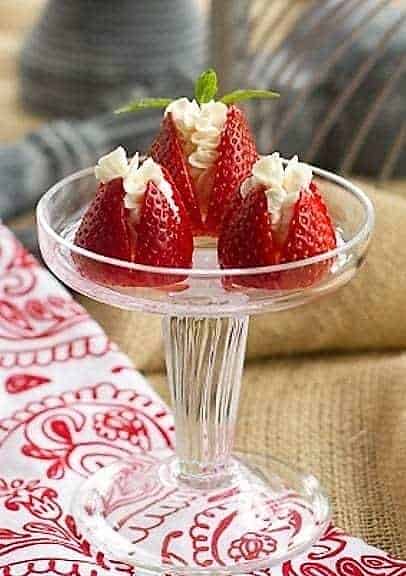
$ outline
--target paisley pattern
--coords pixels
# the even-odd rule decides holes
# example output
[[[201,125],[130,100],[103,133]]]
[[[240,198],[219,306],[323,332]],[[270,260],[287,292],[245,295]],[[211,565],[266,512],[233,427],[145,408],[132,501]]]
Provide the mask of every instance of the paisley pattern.
[[[135,459],[139,470],[146,470],[152,465],[147,451],[152,448],[172,449],[173,422],[169,412],[141,375],[134,371],[127,358],[111,345],[102,331],[54,280],[25,252],[6,228],[0,228],[0,463],[0,576],[27,576],[33,574],[76,576],[135,575],[135,569],[105,556],[102,550],[94,550],[80,533],[70,512],[70,502],[80,482],[101,467],[131,455]],[[240,525],[227,546],[222,545],[221,536],[234,522],[231,494],[220,494],[215,502],[206,500],[201,508],[191,514],[189,526],[177,526],[176,513],[187,505],[180,491],[156,492],[154,501],[143,502],[143,496],[129,493],[124,481],[117,494],[109,495],[109,515],[119,514],[139,539],[154,539],[157,527],[165,536],[160,541],[162,560],[169,565],[195,562],[197,566],[205,567],[231,559],[236,561],[258,559],[271,555],[279,540],[264,512],[263,527],[254,532],[248,532]],[[306,553],[271,571],[273,576],[406,576],[406,562],[398,561],[331,526],[319,541]],[[307,512],[299,508],[281,520],[290,533],[300,529],[301,517]],[[272,576],[270,569],[256,574]]]

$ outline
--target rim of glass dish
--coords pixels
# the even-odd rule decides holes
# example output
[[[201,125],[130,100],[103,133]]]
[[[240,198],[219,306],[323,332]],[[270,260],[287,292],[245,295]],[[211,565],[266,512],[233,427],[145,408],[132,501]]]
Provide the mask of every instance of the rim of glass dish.
[[[298,269],[332,259],[349,252],[359,244],[368,238],[374,228],[375,220],[375,211],[371,200],[359,187],[345,178],[325,170],[311,166],[314,175],[329,181],[353,194],[361,203],[365,211],[365,219],[360,229],[355,236],[340,246],[327,252],[306,259],[274,265],[248,268],[180,268],[160,267],[135,263],[104,256],[80,247],[59,235],[48,223],[45,213],[46,205],[60,189],[80,179],[94,175],[94,166],[72,174],[55,184],[42,196],[37,206],[37,219],[40,226],[58,243],[72,252],[98,262],[127,270],[157,274],[174,275],[205,278],[212,277],[243,276],[275,273]]]

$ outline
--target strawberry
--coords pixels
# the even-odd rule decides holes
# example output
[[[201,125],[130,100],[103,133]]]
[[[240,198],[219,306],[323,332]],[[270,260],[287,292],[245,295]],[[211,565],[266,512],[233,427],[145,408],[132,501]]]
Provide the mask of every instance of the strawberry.
[[[302,191],[299,199],[294,207],[293,215],[289,227],[287,237],[281,250],[280,259],[281,263],[297,261],[319,255],[336,248],[337,244],[335,230],[327,207],[315,183],[311,183],[309,191]],[[331,267],[331,261],[310,265],[297,270],[281,272],[280,283],[281,287],[286,289],[311,286],[322,279]]]
[[[254,140],[243,112],[235,106],[230,106],[217,150],[217,159],[214,165],[201,176],[198,184],[194,181],[191,168],[183,149],[182,136],[176,126],[171,113],[167,114],[162,123],[161,130],[151,149],[151,156],[169,171],[179,190],[191,218],[196,236],[203,233],[213,236],[217,236],[223,220],[227,212],[234,194],[243,180],[250,174],[253,165],[258,158]]]
[[[218,242],[218,249],[219,261],[222,268],[247,268],[272,265],[276,263],[276,249],[271,228],[271,218],[267,208],[267,203],[263,186],[252,190],[245,200],[241,202],[237,210],[233,210],[228,223],[224,226]]]
[[[159,135],[151,147],[150,154],[155,161],[165,167],[170,174],[179,192],[181,193],[183,202],[189,214],[192,224],[194,232],[198,235],[203,229],[203,225],[194,183],[188,168],[187,160],[184,155],[181,143],[176,126],[170,113],[164,118]]]
[[[117,178],[105,184],[100,183],[95,197],[82,219],[75,236],[75,244],[92,252],[125,261],[133,261],[135,248],[134,236],[130,227],[123,200],[125,194],[121,177]],[[103,284],[111,284],[128,285],[129,272],[122,268],[96,262],[86,257],[73,253],[73,258],[83,275]]]
[[[240,198],[240,203],[234,205],[228,222],[223,227],[218,244],[219,261],[222,268],[247,268],[268,266],[306,259],[336,248],[335,231],[326,205],[315,184],[311,183],[308,189],[302,189],[293,207],[286,231],[278,232],[272,227],[272,214],[269,212],[265,185],[255,185],[244,198]],[[301,267],[297,269],[280,272],[233,277],[228,283],[267,289],[295,289],[310,286],[322,279],[331,267],[331,261],[321,263]]]
[[[197,79],[195,87],[195,98],[192,102],[185,98],[181,98],[174,101],[166,98],[146,98],[134,101],[117,112],[135,112],[149,108],[166,108],[160,131],[151,148],[151,156],[159,163],[167,168],[176,184],[191,218],[194,234],[217,236],[238,187],[249,174],[253,165],[258,157],[254,140],[243,112],[235,106],[236,102],[244,101],[256,98],[267,99],[279,97],[275,92],[263,90],[238,90],[225,95],[220,100],[214,101],[218,91],[217,74],[211,69],[206,71]]]
[[[99,186],[96,196],[83,217],[75,237],[75,244],[90,251],[106,256],[129,262],[153,266],[187,268],[192,266],[193,244],[192,232],[190,220],[181,198],[169,174],[162,168],[164,177],[172,191],[171,201],[152,180],[147,182],[137,220],[131,217],[131,211],[126,208],[124,203],[125,191],[123,178],[116,178]],[[73,258],[83,275],[101,284],[125,286],[155,286],[172,284],[183,280],[183,276],[148,273],[130,270],[98,262],[81,255],[73,254]]]
[[[153,266],[179,268],[188,268],[192,267],[193,247],[192,227],[189,216],[178,192],[172,183],[174,205],[177,207],[175,212],[164,195],[154,182],[150,181],[146,190],[139,224],[135,226],[137,239],[136,243],[135,258],[137,263]],[[185,277],[170,275],[143,274],[137,273],[137,284],[149,285],[166,284],[174,284]],[[166,181],[171,182],[170,175],[166,173]]]
[[[258,158],[255,142],[245,116],[241,110],[235,106],[230,106],[226,122],[217,152],[218,156],[214,168],[214,176],[213,187],[210,193],[206,223],[206,230],[211,235],[218,235],[223,221],[234,195],[243,181],[250,175],[252,167]]]

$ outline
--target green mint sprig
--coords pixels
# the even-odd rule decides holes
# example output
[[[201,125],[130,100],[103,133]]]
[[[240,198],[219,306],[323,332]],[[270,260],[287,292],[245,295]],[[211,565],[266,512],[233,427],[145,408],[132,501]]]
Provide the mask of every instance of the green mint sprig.
[[[136,112],[147,109],[162,109],[167,107],[173,100],[168,98],[144,98],[142,99],[135,100],[123,107],[116,110],[116,114],[120,114],[132,112]]]
[[[280,94],[276,92],[272,91],[265,90],[245,89],[247,90],[237,90],[232,92],[225,95],[221,98],[221,102],[228,105],[244,101],[255,99],[270,99],[279,98]]]
[[[216,72],[212,69],[208,69],[200,75],[195,84],[195,98],[199,104],[208,103],[216,98],[218,91],[218,80]],[[263,90],[248,89],[244,90],[236,90],[221,97],[219,101],[227,105],[233,104],[254,99],[274,99],[280,97],[279,93],[273,91]],[[115,112],[118,114],[133,112],[149,109],[162,109],[167,107],[174,100],[166,98],[144,98],[133,101]]]

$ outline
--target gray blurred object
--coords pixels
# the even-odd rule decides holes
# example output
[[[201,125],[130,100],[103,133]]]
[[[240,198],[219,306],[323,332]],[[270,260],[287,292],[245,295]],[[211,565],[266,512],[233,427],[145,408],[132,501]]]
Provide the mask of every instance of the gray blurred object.
[[[247,59],[249,52],[249,27],[247,26],[249,10],[251,0],[211,0],[210,34],[210,63],[216,69],[219,79],[219,88],[222,93],[229,92],[237,87],[242,88],[246,86]]]
[[[46,125],[13,145],[0,147],[0,214],[2,219],[9,220],[24,213],[33,208],[42,194],[55,183],[69,174],[94,164],[99,157],[121,144],[131,153],[137,150],[147,150],[157,129],[160,119],[160,111],[150,111],[136,116],[118,116],[108,113],[86,121],[69,121],[59,120]],[[35,229],[29,228],[16,230],[18,237],[29,250],[38,255]]]
[[[39,249],[37,237],[36,228],[30,225],[26,225],[25,227],[16,227],[10,226],[10,228],[13,232],[21,244],[34,256],[42,263],[42,257]]]
[[[192,79],[202,70],[206,60],[206,36],[205,17],[197,0],[49,0],[39,21],[26,41],[21,57],[21,94],[24,106],[37,113],[58,116],[87,117],[116,106],[128,97],[129,92],[134,90],[154,96],[174,96],[179,93],[176,79],[178,75]],[[157,85],[157,77],[163,80],[159,89],[166,89],[165,93],[153,92]]]
[[[298,0],[282,1],[256,0],[250,30],[252,40],[261,28],[261,40],[251,51],[248,61],[250,85],[280,89],[282,97],[279,102],[255,107],[254,118],[262,148],[279,148],[286,156],[299,152],[303,158],[333,170],[383,178],[406,177],[406,0],[340,0],[308,1]],[[271,43],[280,30],[286,30],[280,43]]]
[[[142,117],[137,117],[136,123],[126,117],[109,114],[87,121],[68,122],[61,120],[44,126],[21,141],[9,146],[0,147],[0,212],[2,220],[15,217],[33,207],[41,195],[51,186],[65,176],[76,171],[93,165],[99,157],[119,145],[124,145],[129,151],[146,150],[159,124],[159,113],[152,112]]]

